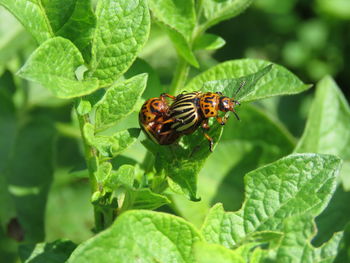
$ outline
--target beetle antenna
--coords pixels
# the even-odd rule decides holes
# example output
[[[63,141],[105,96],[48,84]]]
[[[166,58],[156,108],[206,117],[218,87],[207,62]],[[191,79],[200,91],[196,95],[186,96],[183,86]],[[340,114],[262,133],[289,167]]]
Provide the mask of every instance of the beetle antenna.
[[[235,93],[234,96],[236,96],[241,89],[241,88],[245,86],[246,82],[247,81],[242,81],[239,87]]]
[[[237,119],[239,122],[240,120],[240,119],[238,115],[235,111],[232,111]]]

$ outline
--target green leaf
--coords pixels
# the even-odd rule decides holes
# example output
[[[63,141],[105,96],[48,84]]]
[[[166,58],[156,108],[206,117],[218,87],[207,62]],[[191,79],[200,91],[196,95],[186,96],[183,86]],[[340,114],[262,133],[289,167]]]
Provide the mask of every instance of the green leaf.
[[[243,12],[254,0],[223,0],[225,1],[219,0],[203,0],[202,3],[206,20],[204,23],[205,28],[208,28],[224,20],[226,20],[236,16]]]
[[[331,239],[320,247],[315,248],[311,244],[311,239],[315,233],[316,229],[313,220],[314,215],[307,214],[296,215],[286,219],[283,225],[283,231],[285,235],[281,242],[276,255],[275,262],[313,262],[319,262],[330,263],[334,260],[338,253],[339,247],[343,234],[339,233],[335,234]]]
[[[153,141],[147,140],[142,142],[146,148],[148,148],[155,156],[156,164],[155,162],[155,167],[159,175],[160,174],[164,173],[168,176],[167,178],[170,188],[176,193],[184,195],[191,200],[198,201],[197,192],[197,180],[198,174],[206,159],[210,154],[208,141],[205,138],[201,132],[196,132],[189,136],[184,136],[183,143],[166,146],[156,145]],[[214,140],[214,142],[217,142],[222,132],[222,128],[216,125],[210,129],[209,134]]]
[[[116,220],[112,226],[103,232],[78,246],[69,259],[67,263],[92,262],[112,262],[119,258],[123,262],[134,262],[141,259],[145,262],[194,262],[194,243],[203,239],[194,227],[182,219],[168,214],[146,211],[130,211],[123,214]]]
[[[87,100],[85,100],[81,98],[79,101],[77,108],[77,113],[82,116],[88,114],[91,110],[92,106],[91,108],[91,103]]]
[[[49,40],[44,43],[33,53],[25,64],[18,73],[22,77],[28,80],[38,82],[54,93],[57,97],[64,98],[69,98],[76,97],[88,94],[92,92],[98,88],[98,80],[94,79],[78,81],[75,74],[75,70],[84,63],[82,56],[78,49],[68,40],[60,37],[56,37]]]
[[[281,66],[277,65],[273,65],[272,69],[255,85],[253,90],[240,101],[251,101],[265,98],[280,95],[287,95],[299,93],[309,88],[310,86],[302,83],[296,76]],[[193,78],[187,86],[183,89],[189,92],[200,90],[205,83],[214,80],[225,80],[229,83],[230,79],[240,78],[247,75],[252,74],[264,69],[267,70],[267,68],[271,63],[263,60],[251,59],[243,59],[239,60],[228,61],[217,65]],[[243,86],[242,92],[246,89]]]
[[[44,240],[44,221],[43,221],[48,193],[52,179],[53,171],[53,145],[55,132],[50,122],[35,115],[35,121],[30,122],[21,129],[18,134],[13,151],[8,171],[6,174],[10,193],[15,205],[18,220],[24,231],[24,240],[28,242],[36,242]]]
[[[19,0],[15,1],[11,0],[0,0],[0,4],[9,10],[22,24],[26,29],[28,31],[31,33],[38,43],[42,43],[54,36],[50,23],[41,4],[41,0],[34,0],[30,1],[24,0]]]
[[[197,50],[203,50],[201,49],[208,50],[215,50],[220,48],[226,44],[225,40],[219,36],[212,34],[211,34],[208,33],[201,36],[197,39],[196,40],[194,44],[194,49]]]
[[[154,16],[160,23],[164,28],[167,33],[175,46],[176,49],[181,56],[191,64],[196,67],[200,66],[199,65],[193,53],[191,48],[192,40],[192,36],[196,23],[196,17],[194,5],[194,0],[179,0],[175,1],[169,0],[149,0],[150,9],[151,9]]]
[[[256,83],[264,76],[271,71],[272,65],[269,65],[260,70],[255,73],[239,78],[235,79],[219,80],[205,82],[202,89],[200,89],[204,92],[221,92],[227,96],[232,97],[240,101],[245,101],[245,98],[256,91],[257,87]]]
[[[39,243],[35,245],[29,244],[24,244],[19,247],[19,254],[21,259],[23,263],[58,263],[65,262],[76,247],[76,246],[73,242],[66,240],[58,240],[48,243]]]
[[[134,189],[128,190],[126,194],[127,196],[128,204],[130,204],[126,207],[123,206],[123,210],[134,209],[142,209],[153,210],[164,205],[171,203],[169,199],[165,196],[152,192],[150,189],[146,188],[144,189]]]
[[[198,263],[231,263],[233,262],[242,263],[246,262],[241,255],[234,251],[226,248],[226,247],[219,245],[210,244],[202,242],[199,242],[195,244],[195,256]]]
[[[60,27],[55,30],[55,34],[71,40],[74,44],[81,52],[86,62],[90,61],[91,53],[91,43],[94,27],[95,29],[96,19],[91,7],[91,0],[75,0],[73,1],[69,0],[65,1],[59,0],[54,1],[50,0],[45,0],[45,8],[47,11],[51,10],[55,12],[58,19],[66,18],[62,22]],[[68,7],[71,7],[69,11],[65,13],[64,9]],[[48,5],[52,5],[54,6],[48,10]],[[63,16],[62,14],[71,14],[67,19],[67,15]],[[53,19],[50,18],[50,22],[52,26]]]
[[[91,70],[89,74],[90,78],[99,78],[101,86],[108,86],[118,79],[130,66],[145,43],[148,38],[150,27],[150,20],[149,11],[145,0],[99,0],[96,9],[97,22],[92,44],[92,57],[90,65]]]
[[[136,105],[144,90],[146,86],[147,80],[147,74],[141,74],[134,77],[123,82],[117,83],[110,87],[107,91],[103,97],[96,105],[96,123],[97,129],[106,129],[106,128],[116,124],[122,119],[131,113],[136,110]]]
[[[324,77],[317,85],[316,94],[310,110],[305,130],[294,152],[313,152],[318,153],[333,154],[350,161],[350,148],[348,147],[350,144],[350,108],[344,96],[331,77]]]
[[[183,35],[181,35],[178,31],[174,29],[169,26],[165,26],[164,28],[171,40],[176,50],[180,56],[193,66],[197,68],[199,67],[199,64],[195,56],[192,51],[191,45],[188,42]]]
[[[206,240],[211,243],[221,244],[229,248],[233,248],[243,243],[253,234],[259,231],[278,231],[282,232],[282,226],[286,219],[297,214],[301,215],[307,213],[315,217],[325,208],[336,186],[336,177],[339,170],[341,161],[336,157],[329,155],[303,154],[298,154],[285,157],[271,164],[258,169],[249,173],[245,177],[245,201],[241,209],[236,212],[225,212],[221,204],[215,205],[208,215],[202,228],[202,232]]]
[[[119,168],[116,172],[112,172],[110,177],[106,183],[111,189],[115,190],[119,185],[125,186],[131,188],[133,187],[135,172],[135,167],[131,165],[123,165],[119,167]]]
[[[101,155],[108,157],[114,157],[118,155],[134,143],[137,139],[141,130],[137,128],[131,128],[127,130],[120,131],[108,136],[104,135],[94,135],[94,128],[92,124],[86,123],[84,126],[84,135],[89,145],[97,148]]]
[[[202,198],[201,202],[196,203],[190,202],[181,197],[173,196],[172,199],[179,214],[197,226],[201,225],[208,211],[211,203],[222,202],[225,208],[231,211],[239,209],[243,201],[243,176],[248,172],[268,163],[270,163],[291,153],[295,145],[294,140],[285,128],[261,110],[254,106],[250,105],[246,105],[237,109],[241,122],[231,118],[225,125],[221,139],[215,150],[206,161],[199,174],[198,191]]]
[[[154,16],[165,24],[170,25],[183,35],[188,41],[191,39],[193,31],[195,27],[196,23],[196,17],[194,5],[194,0],[179,0],[175,1],[169,0],[150,0],[149,3],[150,8]]]

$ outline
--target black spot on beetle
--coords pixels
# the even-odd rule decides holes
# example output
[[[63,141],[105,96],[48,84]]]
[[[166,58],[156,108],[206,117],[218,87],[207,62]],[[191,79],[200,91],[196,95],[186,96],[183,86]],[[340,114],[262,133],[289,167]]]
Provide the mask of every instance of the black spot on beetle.
[[[205,109],[205,114],[208,114],[210,110],[209,109]]]

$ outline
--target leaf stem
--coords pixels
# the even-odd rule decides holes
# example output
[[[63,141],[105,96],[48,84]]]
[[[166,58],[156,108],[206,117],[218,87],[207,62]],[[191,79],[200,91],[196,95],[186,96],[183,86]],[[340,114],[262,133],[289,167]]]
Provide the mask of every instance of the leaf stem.
[[[169,91],[171,95],[176,95],[179,90],[185,85],[189,71],[190,67],[187,61],[184,59],[179,55],[178,56],[178,62],[171,86]]]
[[[78,117],[79,125],[82,138],[84,146],[86,163],[89,173],[89,178],[92,194],[100,190],[99,189],[95,174],[97,171],[98,167],[96,163],[98,159],[97,150],[89,145],[84,135],[84,126],[86,123],[90,123],[89,115],[87,114],[83,115],[79,115],[76,109],[76,113]],[[108,219],[109,218],[108,214],[113,214],[113,210],[109,211],[105,211],[98,205],[93,204],[94,208],[95,228],[97,232],[104,230],[110,223]]]

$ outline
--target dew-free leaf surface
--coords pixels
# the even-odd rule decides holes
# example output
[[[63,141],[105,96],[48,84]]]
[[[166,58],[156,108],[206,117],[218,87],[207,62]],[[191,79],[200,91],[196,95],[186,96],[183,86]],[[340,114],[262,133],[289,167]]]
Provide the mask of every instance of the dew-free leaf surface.
[[[301,215],[307,213],[315,217],[325,208],[335,189],[336,183],[336,177],[340,168],[340,160],[334,156],[328,155],[304,154],[297,154],[288,156],[268,165],[251,172],[245,176],[245,201],[241,209],[236,212],[225,212],[220,204],[214,206],[209,214],[202,228],[203,235],[208,242],[213,243],[221,244],[229,248],[233,248],[240,244],[244,243],[251,235],[258,231],[281,231],[284,223],[287,218],[299,214]]]
[[[237,96],[241,96],[240,101],[243,102],[252,101],[269,97],[281,95],[289,95],[299,93],[309,88],[310,86],[303,83],[302,81],[289,71],[283,67],[278,65],[273,65],[271,69],[254,87],[249,93],[245,93],[245,89],[244,85],[237,95]],[[218,85],[224,84],[227,86],[231,84],[232,79],[240,78],[257,72],[267,67],[272,64],[268,61],[253,59],[242,59],[240,60],[227,61],[217,65],[193,78],[186,86],[183,90],[190,91],[194,91],[199,90],[208,83],[210,87],[215,87],[215,82],[210,81],[225,80],[222,84],[218,83]],[[241,82],[245,80],[242,78]]]
[[[182,219],[168,214],[141,210],[126,212],[119,217],[110,228],[92,238],[78,246],[69,259],[68,263],[93,262],[112,262],[121,259],[123,263],[132,263],[142,259],[142,262],[195,262],[194,257],[194,243],[203,239],[199,233],[188,223]]]
[[[130,0],[126,1],[110,0],[101,0],[97,2],[96,12],[97,22],[92,44],[92,56],[89,75],[92,78],[99,78],[101,86],[108,86],[118,79],[130,66],[145,43],[148,38],[150,27],[150,17],[148,7],[145,0]]]
[[[28,80],[34,81],[39,83],[51,91],[55,96],[62,98],[71,98],[86,95],[98,89],[99,83],[97,79],[92,79],[79,81],[76,77],[75,72],[78,67],[84,64],[84,61],[82,56],[78,49],[69,40],[59,37],[55,37],[42,44],[29,58],[23,67],[19,70],[18,74],[22,77]]]

